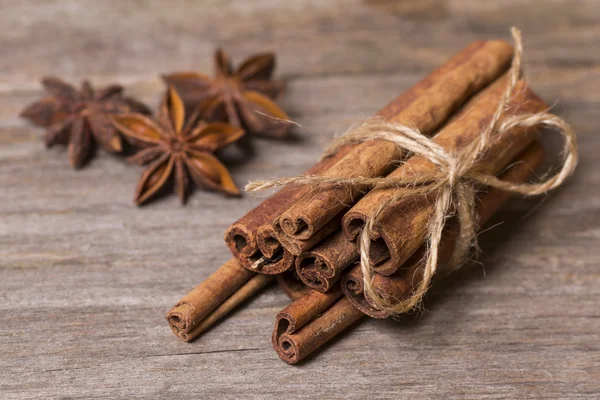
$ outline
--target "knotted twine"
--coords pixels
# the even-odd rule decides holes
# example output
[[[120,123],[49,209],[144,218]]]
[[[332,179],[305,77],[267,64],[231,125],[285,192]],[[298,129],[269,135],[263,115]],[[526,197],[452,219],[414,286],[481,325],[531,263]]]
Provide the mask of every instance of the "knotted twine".
[[[460,151],[450,153],[416,129],[397,123],[386,122],[379,118],[369,119],[352,128],[334,141],[325,151],[323,157],[333,154],[343,145],[374,140],[386,140],[394,143],[401,149],[425,158],[436,166],[436,170],[417,177],[341,178],[305,175],[289,178],[250,182],[245,189],[251,192],[292,184],[325,184],[365,188],[403,188],[402,193],[389,198],[366,222],[360,237],[360,263],[363,275],[364,292],[376,307],[393,315],[404,313],[420,304],[429,287],[438,267],[438,259],[442,234],[447,219],[456,215],[459,223],[458,233],[451,259],[444,269],[450,271],[457,269],[464,264],[470,251],[477,248],[475,201],[475,185],[479,184],[526,196],[543,194],[561,185],[574,170],[578,160],[576,136],[570,126],[561,118],[546,112],[503,116],[521,74],[521,62],[523,51],[521,31],[514,27],[510,30],[516,45],[506,89],[488,125],[473,142]],[[390,204],[407,197],[424,195],[435,192],[434,212],[428,226],[422,279],[407,299],[391,301],[377,293],[373,286],[373,270],[369,257],[369,252],[374,225],[382,211]],[[544,127],[557,131],[564,139],[562,164],[555,175],[536,183],[514,183],[503,181],[493,175],[475,171],[473,167],[485,153],[494,137],[505,133],[516,127]]]

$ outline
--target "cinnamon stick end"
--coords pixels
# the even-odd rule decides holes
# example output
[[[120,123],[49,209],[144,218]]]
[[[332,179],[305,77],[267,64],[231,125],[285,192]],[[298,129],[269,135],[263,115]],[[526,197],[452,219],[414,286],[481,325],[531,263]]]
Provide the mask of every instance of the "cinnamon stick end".
[[[296,259],[296,271],[300,279],[309,287],[323,293],[327,292],[331,286],[329,281],[326,275],[333,276],[334,273],[329,265],[315,254],[308,252],[309,253],[304,253]]]
[[[167,313],[166,317],[168,322],[170,326],[178,331],[188,331],[191,329],[190,316],[194,308],[190,305],[186,303],[182,303],[175,306]]]
[[[298,349],[294,340],[287,334],[283,334],[278,340],[274,347],[280,359],[288,364],[293,365],[298,363],[302,358],[299,356]]]
[[[245,227],[234,224],[226,232],[224,238],[227,245],[234,256],[239,257],[250,257],[258,250],[252,232],[246,231]]]

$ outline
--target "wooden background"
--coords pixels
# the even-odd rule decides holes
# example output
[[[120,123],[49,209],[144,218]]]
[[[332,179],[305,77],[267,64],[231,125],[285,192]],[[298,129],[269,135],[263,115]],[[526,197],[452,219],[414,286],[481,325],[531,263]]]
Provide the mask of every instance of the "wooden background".
[[[597,161],[600,150],[600,2],[595,0],[495,1],[464,0],[344,1],[340,0],[84,1],[1,1],[0,8],[0,399],[92,398],[97,399],[320,398],[341,399],[386,398],[599,398],[600,394],[600,211],[600,171]],[[17,117],[19,110],[42,95],[40,76],[53,73],[76,83],[87,76],[97,83],[122,82],[130,93],[155,106],[163,87],[157,75],[191,68],[210,73],[214,47],[222,44],[238,61],[256,51],[273,50],[279,55],[278,74],[290,82],[281,103],[304,128],[289,142],[256,141],[255,155],[247,160],[233,151],[229,156],[235,181],[297,174],[313,163],[324,144],[358,118],[368,116],[473,39],[508,38],[511,24],[524,30],[528,76],[534,87],[579,132],[581,161],[577,174],[567,185],[543,199],[513,202],[496,220],[505,222],[482,235],[483,265],[459,273],[434,289],[424,315],[395,321],[364,321],[297,368],[282,364],[271,347],[270,335],[276,313],[289,301],[273,286],[192,345],[179,342],[168,328],[163,315],[176,301],[230,257],[221,236],[228,225],[261,200],[249,195],[238,201],[203,192],[194,192],[187,207],[180,207],[174,195],[140,209],[131,204],[140,169],[103,152],[83,171],[70,170],[65,149],[43,149],[41,131]]]

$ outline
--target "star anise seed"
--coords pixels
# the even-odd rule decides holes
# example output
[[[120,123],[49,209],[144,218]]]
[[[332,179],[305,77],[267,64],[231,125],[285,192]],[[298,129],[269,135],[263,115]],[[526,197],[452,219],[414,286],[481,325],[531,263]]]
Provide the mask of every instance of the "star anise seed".
[[[291,125],[280,120],[289,120],[288,116],[273,100],[283,89],[282,81],[275,81],[271,79],[275,65],[275,56],[271,53],[258,54],[247,59],[234,71],[227,53],[219,49],[215,55],[215,75],[212,79],[205,75],[195,72],[183,72],[162,76],[166,83],[174,88],[180,93],[187,110],[199,109],[203,117],[208,120],[224,120],[235,126],[243,128],[251,134],[268,137],[285,137]]]
[[[26,107],[19,115],[35,124],[47,128],[44,140],[47,147],[57,144],[68,145],[70,164],[74,169],[82,166],[89,160],[94,146],[97,142],[106,150],[114,152],[122,152],[122,145],[121,140],[110,120],[110,115],[128,112],[134,112],[150,114],[149,109],[144,105],[130,98],[122,96],[123,88],[118,85],[111,85],[102,89],[95,90],[88,81],[84,81],[80,91],[71,85],[55,77],[47,77],[42,79],[42,84],[50,95]]]
[[[141,150],[127,160],[138,165],[150,164],[141,177],[136,190],[134,201],[139,205],[147,201],[165,188],[172,177],[174,178],[174,189],[183,205],[186,201],[189,190],[189,177],[197,186],[231,195],[240,195],[239,191],[226,168],[212,153],[239,139],[245,132],[241,129],[222,122],[208,123],[200,120],[200,114],[196,113],[185,122],[185,110],[181,98],[173,88],[169,87],[163,99],[156,122],[140,114],[126,114],[113,116],[113,124],[127,139],[139,146]]]

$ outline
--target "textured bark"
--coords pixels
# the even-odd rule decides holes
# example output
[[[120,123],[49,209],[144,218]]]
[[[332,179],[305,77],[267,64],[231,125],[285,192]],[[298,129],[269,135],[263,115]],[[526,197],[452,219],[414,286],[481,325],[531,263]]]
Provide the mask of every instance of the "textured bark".
[[[173,331],[182,341],[189,342],[194,340],[204,333],[240,305],[259,292],[263,288],[273,281],[274,277],[270,275],[256,274],[254,276],[202,320],[197,324],[188,332],[181,331],[171,326]]]
[[[344,270],[358,258],[359,253],[356,243],[348,240],[342,231],[337,232],[309,251],[303,253],[296,258],[296,272],[300,279],[308,286],[321,292],[326,292],[338,281]]]
[[[422,279],[424,263],[423,258],[427,246],[423,245],[405,264],[402,269],[390,276],[375,274],[373,280],[374,288],[377,293],[392,303],[406,299]],[[375,307],[363,291],[363,277],[360,265],[356,265],[343,277],[341,283],[344,294],[355,307],[364,313],[374,318],[388,318],[390,314]],[[517,157],[512,167],[501,175],[501,179],[514,183],[524,182],[533,175],[533,171],[540,165],[543,157],[543,148],[536,142]],[[484,225],[502,206],[511,197],[511,193],[492,188],[480,196],[477,205],[477,220],[480,227]],[[452,255],[456,238],[457,230],[451,226],[444,232],[439,255],[439,270],[443,272],[444,264],[448,262]]]
[[[179,301],[167,314],[167,320],[170,326],[177,335],[180,332],[185,334],[193,330],[196,326],[248,281],[252,278],[255,274],[242,267],[236,259],[230,259],[193,290]]]
[[[257,241],[261,256],[265,261],[260,266],[257,272],[268,274],[279,274],[289,269],[294,265],[296,257],[280,244],[272,224],[267,224],[259,228],[257,232]]]
[[[234,256],[241,262],[243,266],[248,267],[261,257],[257,242],[257,231],[263,226],[271,224],[273,219],[309,190],[309,187],[295,185],[291,185],[283,188],[277,193],[267,199],[231,225],[227,230],[225,234],[225,241]],[[324,159],[316,164],[305,172],[307,174],[319,174],[331,167],[351,150],[352,146],[344,146],[334,155]]]
[[[350,242],[360,230],[360,227],[366,218],[363,209],[373,210],[377,209],[371,202],[385,201],[387,191],[374,190],[353,208],[344,219],[344,228],[350,235],[345,235],[339,231],[310,250],[301,254],[296,261],[297,274],[304,283],[316,290],[325,291],[338,280],[345,269],[358,259],[358,248],[355,242]],[[502,91],[506,79],[500,79],[471,101],[453,117],[453,121],[436,136],[435,140],[439,143],[453,149],[466,145],[495,109],[495,103]],[[515,154],[527,145],[534,137],[534,130],[516,130],[494,142],[488,156],[482,159],[482,170],[494,172],[505,166]],[[512,111],[533,110],[543,107],[541,102],[521,84],[518,89],[519,93],[512,105]],[[402,237],[412,214],[404,210],[397,212],[392,231],[389,236],[397,235]],[[405,174],[418,174],[420,170],[427,172],[431,165],[422,158],[414,157],[406,162]],[[384,263],[390,259],[390,251],[377,240],[371,250],[371,260],[375,263]],[[430,209],[433,202],[432,197],[418,200],[408,199],[402,204],[419,209],[423,203]],[[423,223],[424,217],[412,223]],[[522,99],[527,105],[517,104]],[[384,267],[380,267],[379,271],[385,271]],[[401,223],[403,228],[398,230]],[[462,134],[468,135],[465,139]],[[374,203],[378,207],[380,203]],[[398,220],[399,215],[403,216]]]
[[[310,191],[283,213],[279,219],[279,223],[284,233],[295,239],[307,240],[315,235],[340,213],[362,195],[363,188],[357,187],[323,186]],[[374,140],[362,143],[358,146],[335,165],[325,172],[322,176],[331,177],[372,177],[385,176],[402,157],[404,152],[390,141]]]
[[[512,56],[512,47],[503,41],[489,41],[470,46],[457,56],[459,62],[454,59],[450,60],[451,67],[445,66],[431,75],[405,98],[401,96],[378,115],[390,121],[397,122],[419,129],[423,134],[432,134],[439,127],[470,97],[501,75],[507,68]],[[314,234],[348,206],[357,202],[363,194],[360,188],[326,186],[306,194],[283,213],[280,219],[282,229],[289,236],[300,239],[307,239]],[[374,140],[361,143],[339,162],[322,175],[332,177],[374,177],[386,175],[404,155],[392,142],[381,140]]]
[[[295,256],[299,255],[303,252],[312,248],[333,233],[339,230],[343,214],[344,213],[340,213],[307,239],[301,239],[289,236],[284,233],[278,219],[273,225],[274,233],[278,240],[285,249]]]
[[[297,331],[324,312],[329,306],[342,297],[342,293],[338,285],[335,289],[327,293],[322,293],[312,290],[305,295],[298,298],[285,308],[278,313],[272,337],[273,346],[277,349],[280,345],[279,339],[284,334],[290,334]]]
[[[440,0],[408,1],[370,0],[220,1],[217,7],[173,7],[173,2],[97,1],[49,0],[42,2],[4,1],[0,15],[5,29],[0,36],[2,82],[0,118],[1,267],[0,272],[0,397],[5,400],[59,399],[120,400],[143,399],[302,399],[360,400],[364,399],[527,398],[598,400],[600,374],[598,349],[600,280],[600,175],[599,160],[600,90],[599,13],[597,0],[552,0],[527,8],[522,1]],[[230,200],[202,191],[195,192],[184,210],[172,196],[139,211],[131,208],[131,190],[141,171],[100,150],[84,171],[71,172],[62,147],[43,150],[42,132],[15,118],[22,107],[43,95],[38,79],[49,72],[77,81],[90,76],[99,84],[120,81],[129,93],[152,105],[164,87],[154,71],[168,72],[187,67],[210,73],[215,43],[223,43],[237,61],[256,51],[273,50],[280,56],[278,70],[289,83],[283,104],[312,131],[310,139],[289,143],[258,139],[258,154],[234,170],[237,184],[262,176],[293,176],[314,164],[328,135],[347,121],[374,112],[475,38],[509,38],[508,27],[515,24],[524,29],[526,69],[533,87],[578,131],[582,163],[568,185],[542,198],[512,201],[493,218],[504,223],[482,235],[486,278],[476,266],[451,278],[425,303],[430,311],[424,318],[403,318],[400,322],[365,319],[314,352],[298,369],[279,362],[269,339],[276,314],[288,304],[284,293],[271,288],[191,345],[174,338],[163,317],[168,309],[229,258],[220,239],[228,225],[258,204],[252,195]],[[160,34],[148,34],[148,26],[160,26]],[[114,24],[129,15],[131,23]],[[543,136],[544,147],[556,141]]]
[[[376,318],[387,318],[389,314],[376,309],[364,298],[362,290],[362,277],[359,266],[355,266],[342,282],[345,298],[330,307],[328,306],[339,298],[339,287],[335,286],[330,292],[322,293],[313,290],[296,300],[278,314],[272,337],[273,345],[280,358],[287,363],[296,364],[362,317],[363,313]],[[419,281],[422,272],[421,253],[415,255],[414,264],[397,277],[375,276],[375,286],[389,299],[404,299]],[[523,182],[532,175],[533,171],[541,162],[543,154],[541,146],[536,143],[517,157],[517,163],[501,176],[503,180],[514,182]],[[497,189],[490,189],[481,198],[478,204],[478,222],[481,226],[507,201],[511,194]],[[440,258],[442,263],[447,262],[452,254],[455,230],[444,236]]]
[[[303,360],[310,354],[322,346],[337,335],[362,318],[364,314],[358,310],[345,298],[341,298],[322,314],[295,332],[285,332],[278,336],[276,331],[272,337],[278,337],[277,341],[273,343],[275,349],[279,357],[285,362],[289,364],[295,364]]]
[[[424,132],[431,132],[444,121],[466,98],[479,90],[506,69],[512,55],[512,47],[503,41],[475,41],[425,78],[397,97],[380,111],[377,115],[388,120],[407,123],[422,127]],[[258,232],[263,229],[267,238],[271,232],[264,226],[273,224],[278,217],[304,196],[310,196],[308,187],[288,186],[266,200],[230,226],[225,235],[225,240],[232,253],[244,267],[249,268],[260,259],[264,273],[277,273],[285,267],[292,267],[291,256],[286,255],[272,263],[264,259],[259,247]],[[361,148],[370,148],[372,144],[365,144],[345,146],[333,156],[322,161],[305,173],[312,174],[320,174],[329,169],[350,152],[360,156]],[[376,141],[395,158],[396,152],[388,142]],[[310,234],[300,235],[300,239],[309,237],[317,230],[312,225]],[[322,219],[324,225],[337,214],[339,210],[330,217]],[[346,191],[339,200],[345,200],[352,191]],[[360,197],[356,192],[354,202]],[[342,164],[353,166],[354,162]],[[331,202],[324,205],[331,206]],[[279,251],[277,247],[274,252]]]
[[[388,275],[393,274],[421,245],[425,239],[428,222],[433,214],[436,191],[428,195],[406,198],[386,206],[374,223],[371,241],[373,267],[377,273]],[[489,123],[505,89],[507,77],[503,77],[472,99],[454,119],[434,137],[434,141],[448,151],[459,151],[471,143]],[[505,167],[536,138],[536,130],[516,127],[500,135],[494,137],[485,155],[478,160],[475,169],[478,171],[495,174]],[[409,188],[388,188],[373,190],[359,202],[344,216],[342,225],[348,239],[355,240],[367,219],[372,217],[390,197],[403,193],[409,193]],[[524,81],[518,83],[505,115],[509,116],[524,113],[541,111],[549,107],[528,88]],[[390,176],[405,178],[416,177],[436,170],[436,166],[423,157],[415,156],[396,169]]]

